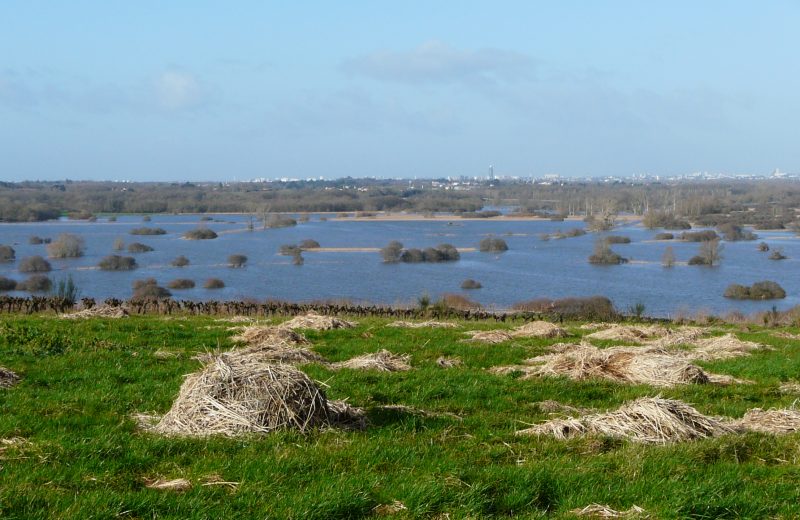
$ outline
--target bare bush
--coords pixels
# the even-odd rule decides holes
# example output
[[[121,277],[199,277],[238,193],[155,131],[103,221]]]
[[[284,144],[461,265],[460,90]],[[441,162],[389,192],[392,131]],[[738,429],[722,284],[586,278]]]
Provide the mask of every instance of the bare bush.
[[[23,258],[18,265],[18,270],[23,273],[40,272],[49,272],[52,268],[48,261],[39,255]]]
[[[23,281],[17,283],[16,290],[30,292],[48,292],[52,287],[52,282],[47,276],[39,274],[35,274]]]
[[[74,258],[82,256],[84,253],[84,239],[74,234],[65,233],[58,236],[58,238],[47,246],[48,255],[53,258]]]
[[[135,242],[127,245],[127,251],[130,253],[139,253],[150,252],[154,250],[154,248],[148,245],[141,243]]]
[[[240,268],[244,267],[248,260],[247,256],[240,254],[233,254],[228,257],[228,263],[230,267],[235,268]]]
[[[0,245],[0,262],[11,262],[15,260],[15,250],[11,246],[7,245]]]
[[[179,290],[186,289],[190,289],[195,287],[195,282],[190,279],[174,279],[167,284],[169,289]]]
[[[503,252],[508,250],[508,245],[503,239],[490,236],[481,240],[479,244],[479,250],[482,252]]]
[[[136,261],[133,257],[116,255],[110,255],[105,257],[99,262],[98,266],[101,270],[114,271],[123,271],[132,270],[137,267]]]
[[[602,265],[616,265],[628,262],[628,260],[611,250],[611,249],[608,243],[605,239],[598,239],[595,243],[593,254],[589,256],[589,261],[591,264]]]
[[[225,287],[225,283],[221,279],[215,278],[210,278],[205,281],[203,287],[206,289],[220,289]]]

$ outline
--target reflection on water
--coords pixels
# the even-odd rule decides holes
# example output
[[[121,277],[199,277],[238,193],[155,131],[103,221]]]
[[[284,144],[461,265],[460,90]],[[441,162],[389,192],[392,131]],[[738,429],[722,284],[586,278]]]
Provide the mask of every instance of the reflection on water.
[[[54,281],[71,273],[83,296],[128,298],[132,293],[132,280],[153,276],[163,285],[176,278],[192,278],[199,284],[193,289],[172,292],[179,299],[281,299],[297,301],[324,299],[345,299],[383,303],[410,303],[425,292],[434,298],[445,292],[461,292],[460,283],[468,277],[480,281],[484,288],[466,293],[468,297],[490,307],[505,308],[516,302],[542,297],[606,295],[621,309],[641,301],[650,315],[670,315],[680,310],[723,313],[736,308],[746,313],[776,307],[783,309],[800,304],[800,241],[789,232],[759,232],[758,242],[724,243],[722,264],[715,268],[680,265],[665,270],[660,260],[666,245],[672,245],[678,262],[685,262],[698,251],[698,243],[653,242],[654,232],[633,224],[621,226],[612,233],[631,237],[631,244],[613,246],[614,250],[633,261],[621,266],[592,266],[587,261],[597,234],[543,242],[538,235],[583,226],[580,222],[518,221],[433,221],[322,221],[314,214],[309,222],[290,228],[248,231],[246,216],[219,215],[204,224],[221,235],[215,240],[197,241],[183,240],[181,234],[201,223],[198,215],[163,215],[145,224],[139,216],[123,216],[113,223],[102,218],[93,223],[67,221],[0,225],[0,243],[14,246],[17,262],[0,265],[0,276],[22,279],[16,267],[21,257],[46,254],[45,245],[28,245],[29,236],[55,237],[60,233],[75,233],[86,239],[86,256],[77,259],[51,260]],[[423,248],[446,242],[461,248],[474,248],[488,233],[503,237],[511,248],[503,254],[464,252],[459,262],[444,264],[383,264],[377,252],[306,252],[304,266],[292,266],[291,257],[277,255],[280,246],[314,238],[325,248],[377,248],[397,239],[407,247]],[[751,284],[762,280],[775,280],[787,290],[787,299],[763,302],[733,301],[721,297],[729,283]],[[132,272],[104,272],[95,268],[102,257],[115,253],[113,245],[116,238],[151,245],[155,251],[133,255],[140,267]],[[782,249],[789,259],[773,262],[755,248],[760,240]],[[162,227],[169,233],[161,236],[132,236],[128,230],[141,226]],[[244,254],[250,259],[244,269],[230,269],[225,262],[229,254]],[[201,282],[210,277],[222,278],[227,286],[220,290],[203,290]],[[169,262],[183,254],[192,262],[185,268],[172,267]]]

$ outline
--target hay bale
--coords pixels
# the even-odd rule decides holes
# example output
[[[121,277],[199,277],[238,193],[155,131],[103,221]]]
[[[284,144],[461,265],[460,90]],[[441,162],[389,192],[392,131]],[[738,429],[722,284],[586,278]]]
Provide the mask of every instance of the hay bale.
[[[456,328],[460,325],[454,323],[430,320],[421,322],[400,321],[396,321],[387,325],[388,327],[405,328]]]
[[[110,318],[112,319],[125,318],[129,316],[129,314],[125,308],[117,306],[100,305],[100,306],[84,309],[80,311],[68,314],[61,315],[60,318],[65,319],[75,319],[100,318]]]
[[[499,330],[490,330],[488,331],[468,331],[464,333],[471,336],[467,341],[483,342],[493,344],[501,343],[512,339],[510,332]]]
[[[195,436],[222,435],[231,436],[253,432],[264,433],[279,429],[295,429],[303,432],[329,423],[328,403],[324,392],[306,375],[293,367],[266,363],[253,356],[230,356],[225,354],[216,357],[199,371],[187,376],[172,407],[150,430],[164,435]]]
[[[357,323],[348,321],[332,316],[324,316],[312,312],[301,316],[298,316],[280,325],[289,329],[307,329],[320,331],[327,330],[353,328]]]
[[[748,356],[752,351],[766,349],[766,347],[758,343],[740,340],[733,333],[729,333],[722,336],[701,340],[696,343],[697,348],[691,351],[686,352],[685,355],[691,359],[705,361],[731,359],[737,357]]]
[[[641,342],[645,340],[667,335],[670,332],[666,328],[658,325],[640,326],[615,325],[605,329],[587,335],[586,338],[602,340],[611,340],[631,342]]]
[[[302,345],[308,345],[309,342],[304,335],[293,330],[282,326],[254,325],[240,328],[241,332],[231,337],[232,341],[245,343],[252,346],[267,344]]]
[[[735,421],[735,424],[747,430],[751,431],[776,434],[786,434],[793,433],[800,430],[800,410],[792,409],[775,409],[763,410],[759,408],[749,410],[740,420]]]
[[[596,504],[591,504],[585,507],[571,510],[570,513],[576,516],[595,518],[650,518],[644,509],[635,505],[624,511],[615,510],[606,505]]]
[[[510,334],[515,337],[555,338],[565,337],[570,334],[562,327],[546,321],[535,321],[527,323],[515,328]]]
[[[705,416],[689,405],[681,401],[665,399],[658,397],[647,397],[638,399],[610,412],[586,415],[579,418],[557,419],[545,422],[517,432],[518,435],[549,435],[561,440],[588,434],[596,434],[643,443],[661,444],[688,441],[736,432],[737,428],[719,419]]]
[[[452,357],[440,356],[436,361],[437,365],[441,368],[451,368],[463,365],[463,361],[457,357]]]
[[[0,366],[0,388],[9,388],[15,385],[19,382],[20,378],[16,373],[9,369]]]
[[[331,364],[330,368],[336,370],[344,368],[360,370],[376,370],[386,372],[408,371],[412,368],[409,363],[410,355],[396,355],[384,349],[374,353],[366,354],[352,358],[348,360]]]
[[[662,387],[670,387],[681,384],[703,384],[709,382],[709,377],[702,369],[690,363],[682,357],[667,354],[658,349],[638,348],[613,348],[601,349],[591,346],[581,346],[569,351],[541,356],[530,359],[542,365],[522,369],[524,379],[540,376],[565,376],[574,380],[583,380],[593,378],[600,378],[622,383],[645,384]]]

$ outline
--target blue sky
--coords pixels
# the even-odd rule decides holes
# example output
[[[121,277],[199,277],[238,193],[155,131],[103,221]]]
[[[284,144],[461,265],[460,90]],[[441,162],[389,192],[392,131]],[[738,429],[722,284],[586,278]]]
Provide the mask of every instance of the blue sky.
[[[739,173],[800,172],[800,73],[797,32],[800,21],[800,3],[789,1],[742,2],[730,1],[389,2],[35,1],[0,2],[0,179],[225,180],[264,177],[419,176],[484,175],[490,163],[500,175],[628,175],[634,173],[672,174],[702,171]]]

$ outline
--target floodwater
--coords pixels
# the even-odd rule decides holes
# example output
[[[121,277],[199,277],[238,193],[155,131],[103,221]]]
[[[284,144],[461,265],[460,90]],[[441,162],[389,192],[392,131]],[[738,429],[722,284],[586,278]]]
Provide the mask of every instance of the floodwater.
[[[0,264],[0,275],[18,280],[27,277],[16,269],[21,258],[38,254],[46,257],[46,245],[29,245],[30,235],[55,238],[61,233],[73,233],[85,238],[86,256],[72,259],[51,259],[53,281],[71,275],[83,296],[129,298],[133,280],[152,277],[165,286],[176,277],[196,280],[195,289],[171,291],[176,299],[236,299],[304,301],[338,299],[389,304],[412,304],[424,293],[435,299],[443,293],[461,293],[491,309],[506,309],[516,302],[539,298],[606,295],[622,310],[641,302],[647,315],[670,316],[680,312],[706,311],[719,315],[735,309],[746,313],[773,308],[784,309],[800,304],[800,239],[789,232],[758,232],[758,241],[725,242],[721,265],[712,268],[684,265],[698,251],[699,243],[653,241],[658,230],[646,230],[636,222],[623,224],[608,234],[630,236],[631,244],[612,245],[612,249],[632,261],[625,265],[595,266],[588,263],[597,234],[544,242],[539,235],[583,226],[582,222],[478,220],[428,220],[384,221],[320,220],[320,215],[311,215],[311,221],[286,228],[248,231],[245,215],[213,215],[214,221],[201,223],[220,234],[218,239],[193,241],[181,238],[183,233],[201,224],[199,215],[154,215],[151,222],[143,222],[141,216],[120,216],[115,223],[101,217],[97,222],[70,221],[0,224],[0,244],[12,245],[16,251],[16,262]],[[463,252],[459,262],[435,264],[384,264],[377,252],[304,252],[305,265],[293,266],[290,257],[278,255],[279,246],[314,238],[325,248],[381,248],[394,239],[417,249],[448,242],[459,248],[475,248],[483,237],[492,234],[505,239],[510,249],[502,254]],[[747,285],[764,280],[777,281],[787,292],[786,299],[755,302],[728,300],[721,295],[731,282]],[[140,267],[132,272],[107,272],[95,268],[105,255],[130,253],[113,251],[115,239],[152,245],[155,251],[133,255]],[[790,258],[776,262],[755,248],[761,240],[781,249]],[[128,231],[143,226],[164,228],[169,234],[158,236],[133,236]],[[680,264],[668,269],[661,266],[661,255],[670,244]],[[226,260],[230,254],[245,254],[249,260],[243,269],[228,268]],[[202,288],[203,281],[212,277],[224,280],[226,288],[212,291]],[[461,291],[461,282],[469,277],[482,283],[482,290]],[[179,255],[185,255],[192,264],[182,268],[171,267],[170,262]]]

